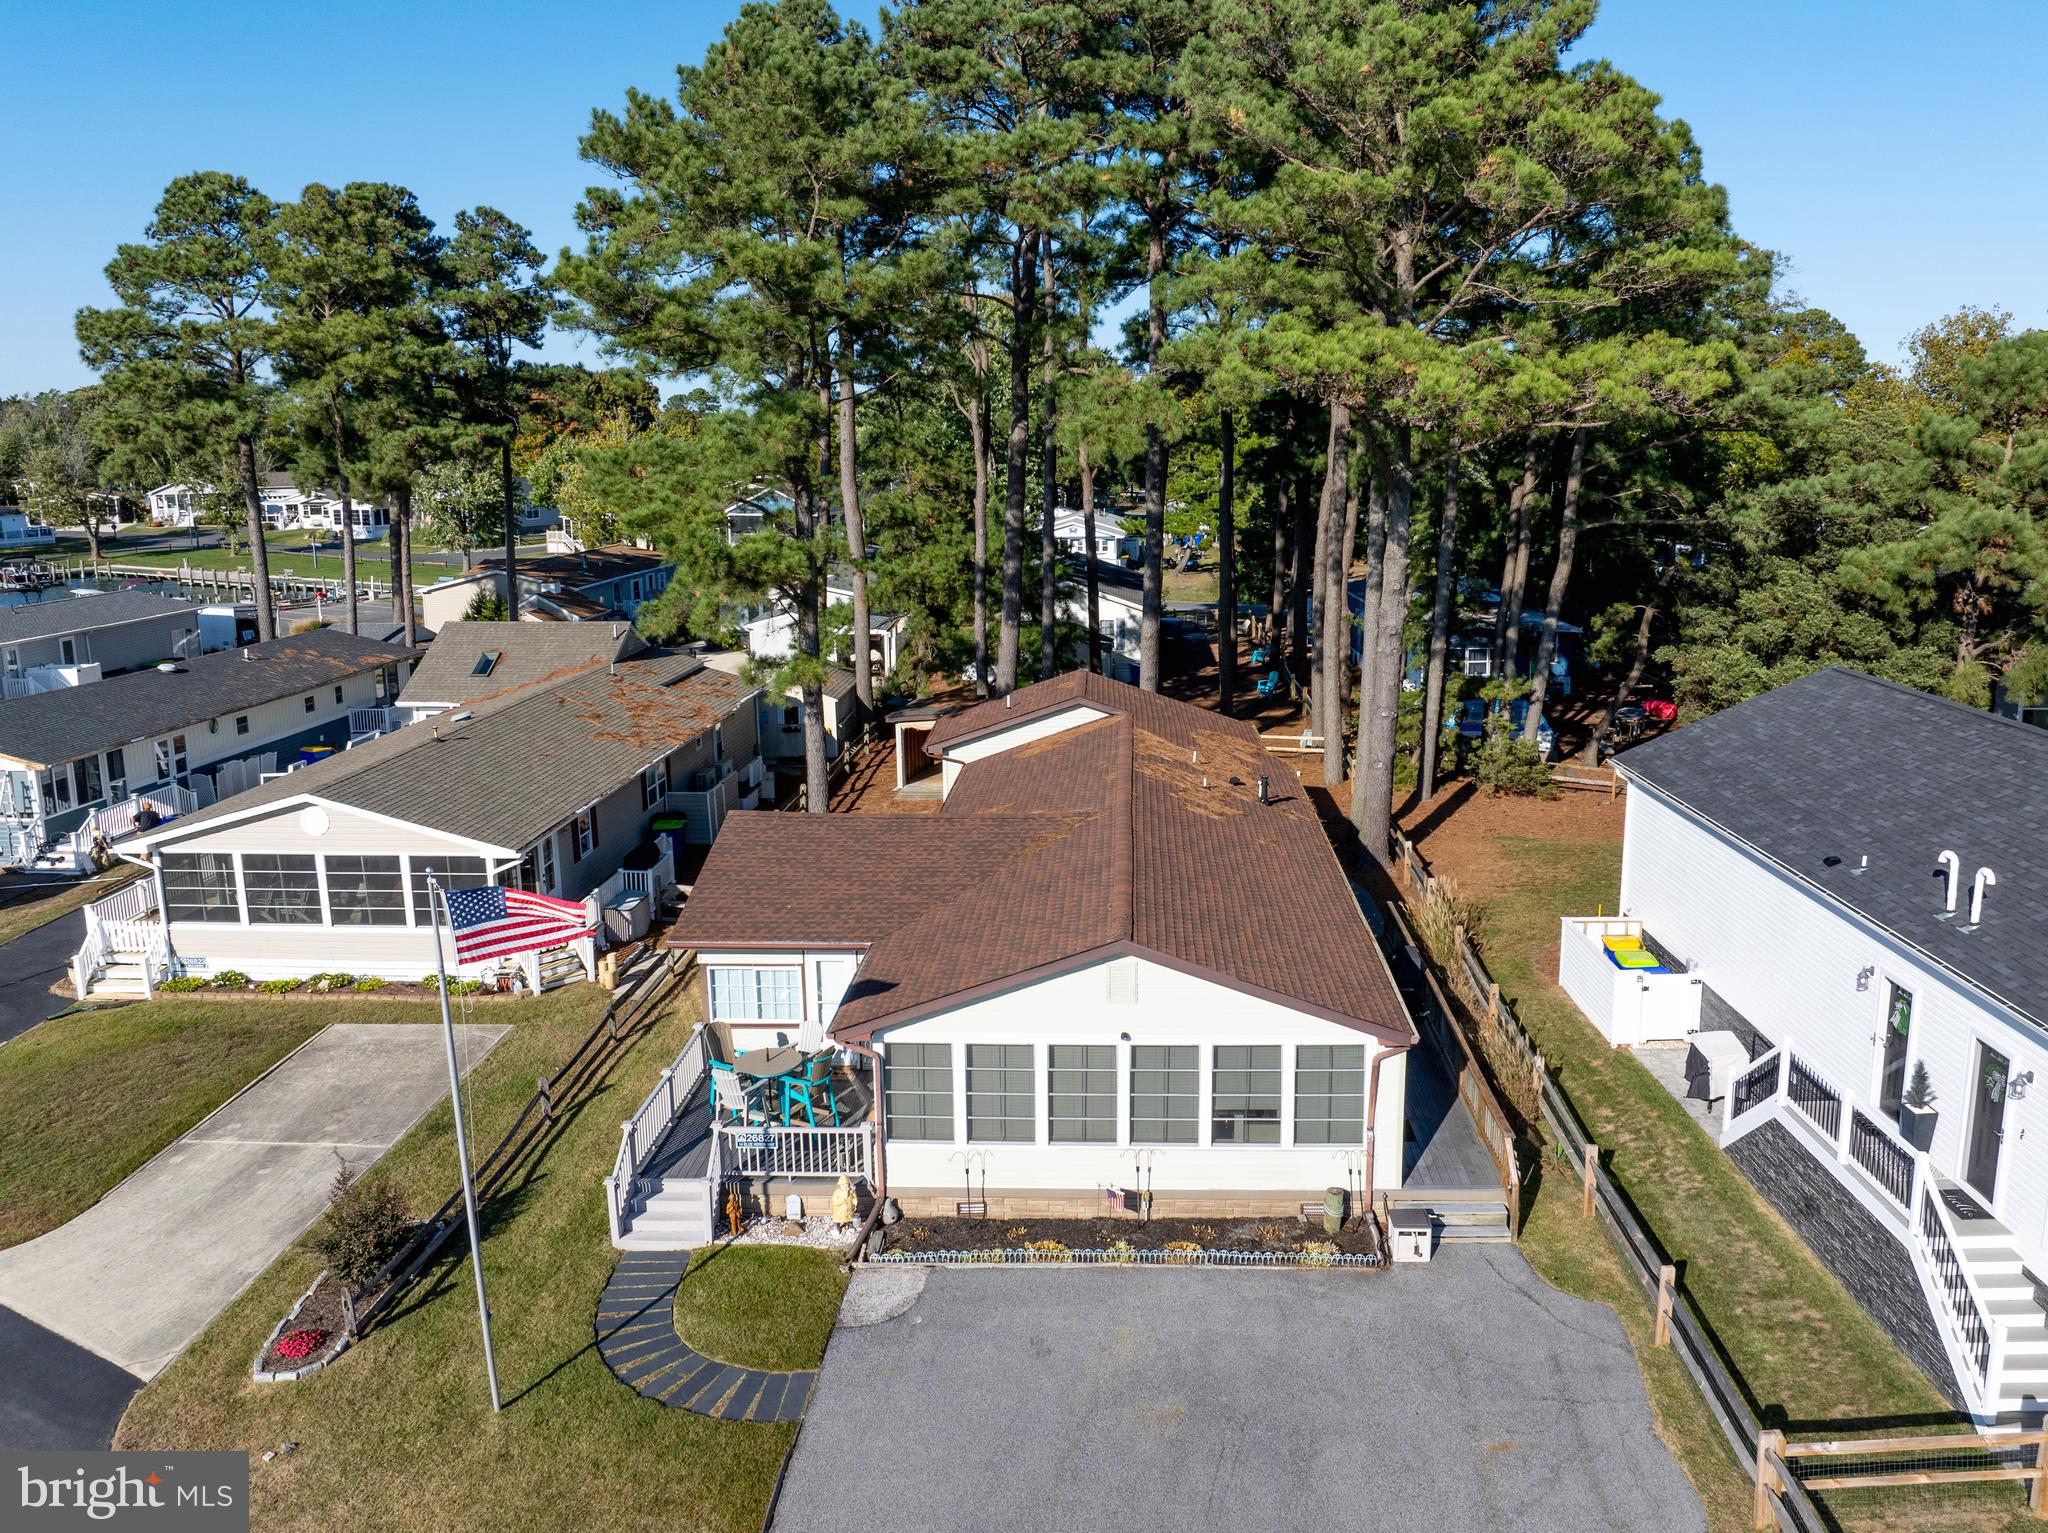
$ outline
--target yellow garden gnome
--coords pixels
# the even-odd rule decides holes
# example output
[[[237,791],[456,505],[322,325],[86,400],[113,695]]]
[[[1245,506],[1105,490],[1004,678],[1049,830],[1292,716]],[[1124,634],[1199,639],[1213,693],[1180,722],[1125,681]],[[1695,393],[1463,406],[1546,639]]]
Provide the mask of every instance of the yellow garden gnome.
[[[843,1226],[853,1223],[855,1215],[855,1201],[850,1179],[842,1174],[837,1180],[831,1200],[831,1217],[836,1225]]]

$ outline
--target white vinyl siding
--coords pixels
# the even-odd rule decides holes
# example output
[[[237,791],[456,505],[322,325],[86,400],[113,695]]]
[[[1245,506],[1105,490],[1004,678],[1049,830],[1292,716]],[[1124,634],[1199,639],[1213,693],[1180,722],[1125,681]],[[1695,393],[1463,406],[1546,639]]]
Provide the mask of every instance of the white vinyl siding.
[[[885,1115],[888,1137],[893,1140],[951,1142],[954,1137],[953,1078],[951,1044],[898,1042],[888,1045],[885,1062]]]

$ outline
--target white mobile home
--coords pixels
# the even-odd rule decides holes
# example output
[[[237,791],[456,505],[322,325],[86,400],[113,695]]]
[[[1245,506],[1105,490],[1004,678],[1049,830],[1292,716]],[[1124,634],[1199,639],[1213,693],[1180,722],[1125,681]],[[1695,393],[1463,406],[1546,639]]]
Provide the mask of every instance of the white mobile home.
[[[123,916],[127,928],[141,927],[150,982],[164,973],[209,975],[233,968],[259,980],[334,971],[416,982],[435,968],[425,879],[430,870],[451,887],[500,882],[609,909],[636,896],[651,903],[675,885],[674,845],[660,824],[673,819],[678,841],[709,842],[760,774],[754,739],[754,690],[689,655],[652,654],[527,687],[401,728],[121,844],[117,849],[153,874],[149,911]],[[101,969],[134,967],[135,951],[97,955]],[[526,964],[528,981],[539,986],[541,964]]]
[[[1855,672],[1833,667],[1674,732],[1617,758],[1629,787],[1619,921],[1565,921],[1560,981],[1617,1042],[1686,1036],[1710,1055],[1737,1039],[1719,1133],[1738,1161],[1768,1139],[1806,1152],[1753,1173],[1768,1196],[1786,1176],[1819,1177],[1866,1217],[1845,1222],[1895,1240],[1909,1255],[1965,1405],[1982,1418],[2035,1410],[2048,1393],[2048,1334],[2032,1274],[2048,1272],[2048,1135],[2035,1120],[2048,1093],[2048,733]],[[1641,943],[1629,961],[1660,993],[1642,1010],[1616,1006],[1609,938]],[[1855,1239],[1816,1240],[1839,1261]]]
[[[910,1214],[952,1212],[967,1162],[991,1216],[1100,1213],[1107,1189],[1132,1187],[1139,1167],[1161,1213],[1293,1214],[1334,1183],[1385,1190],[1401,1187],[1405,1065],[1414,1034],[1402,1001],[1307,799],[1267,789],[1270,764],[1250,726],[1087,673],[1071,673],[939,721],[929,749],[952,764],[943,810],[934,816],[765,816],[736,827],[712,852],[669,942],[698,951],[709,1016],[734,1049],[828,1040],[871,1064],[880,1089],[879,1125],[815,1132],[872,1134],[875,1178]]]
[[[191,602],[138,591],[76,594],[50,592],[40,601],[0,608],[0,684],[0,696],[20,696],[75,683],[34,674],[47,668],[97,667],[97,675],[113,675],[162,662],[188,659],[207,649],[227,646],[207,644],[201,607]]]

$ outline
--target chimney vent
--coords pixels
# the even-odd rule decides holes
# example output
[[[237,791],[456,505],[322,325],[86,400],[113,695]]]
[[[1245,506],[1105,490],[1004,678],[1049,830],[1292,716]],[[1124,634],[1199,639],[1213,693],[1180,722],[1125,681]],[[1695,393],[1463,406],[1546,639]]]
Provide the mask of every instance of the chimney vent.
[[[1271,804],[1270,789],[1270,779],[1268,774],[1260,773],[1257,780],[1258,800],[1263,805]]]
[[[1996,886],[1997,880],[1994,872],[1989,866],[1978,868],[1973,883],[1969,914],[1969,924],[1962,929],[1970,932],[1980,925],[1985,891],[1988,887]]]
[[[1960,883],[1960,858],[1954,850],[1943,850],[1936,859],[1945,872],[1946,891],[1945,896],[1945,913],[1952,916],[1957,909]]]

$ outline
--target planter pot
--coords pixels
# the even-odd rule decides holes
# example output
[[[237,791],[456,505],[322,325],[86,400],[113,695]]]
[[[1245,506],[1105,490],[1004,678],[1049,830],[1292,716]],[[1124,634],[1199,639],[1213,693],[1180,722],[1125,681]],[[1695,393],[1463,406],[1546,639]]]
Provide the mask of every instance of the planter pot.
[[[1914,1108],[1908,1104],[1900,1108],[1900,1124],[1901,1136],[1915,1149],[1924,1153],[1929,1151],[1938,1118],[1938,1110]]]

